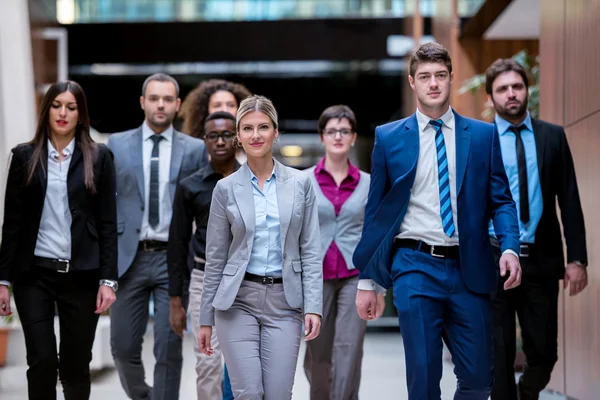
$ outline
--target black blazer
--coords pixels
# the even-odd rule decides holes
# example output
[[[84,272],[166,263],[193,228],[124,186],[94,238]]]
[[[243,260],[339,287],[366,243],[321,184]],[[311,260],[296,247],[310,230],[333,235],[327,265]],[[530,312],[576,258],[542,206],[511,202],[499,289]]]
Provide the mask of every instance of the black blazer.
[[[567,262],[579,261],[587,263],[586,237],[584,219],[582,211],[572,156],[563,127],[543,121],[532,119],[536,144],[538,165],[543,201],[543,212],[535,235],[535,247],[532,251],[532,255],[541,268],[550,275],[560,279],[564,277],[565,258],[563,252],[563,245],[561,232],[556,209],[556,200],[558,202],[567,250]]]
[[[97,158],[94,164],[94,175],[96,194],[89,192],[84,185],[84,166],[82,153],[76,144],[70,164],[67,178],[68,196],[72,218],[71,231],[72,249],[70,270],[87,270],[100,269],[100,278],[117,280],[117,234],[115,170],[110,150],[102,144],[98,144]],[[13,281],[20,273],[28,271],[36,264],[34,254],[46,193],[47,175],[39,165],[30,183],[26,186],[28,164],[33,154],[34,146],[30,144],[22,144],[13,149],[6,190],[4,221],[0,249],[0,280]],[[47,146],[44,152],[43,162],[47,165]]]

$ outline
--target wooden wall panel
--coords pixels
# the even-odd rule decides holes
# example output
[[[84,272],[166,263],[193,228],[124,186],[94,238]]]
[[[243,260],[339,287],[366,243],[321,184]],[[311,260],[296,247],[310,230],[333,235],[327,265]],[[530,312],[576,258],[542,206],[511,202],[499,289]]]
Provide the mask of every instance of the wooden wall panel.
[[[596,113],[567,128],[568,139],[573,154],[583,208],[586,221],[588,254],[591,266],[588,270],[589,285],[582,293],[575,297],[565,296],[565,313],[564,318],[566,346],[565,351],[566,394],[577,399],[596,399],[600,397],[600,270],[595,260],[600,260],[600,213],[597,206],[600,195],[600,181],[598,177],[600,169],[600,159],[597,154],[600,149],[600,136],[597,131],[600,124],[600,113]],[[600,109],[600,103],[595,103],[596,110]]]
[[[600,63],[600,43],[598,39],[600,32],[600,0],[568,0],[566,4],[566,16],[565,36],[566,44],[564,54],[564,59],[566,63],[565,86],[565,96],[568,100],[565,104],[565,124],[569,125],[585,117],[598,110],[600,103],[600,79],[598,79],[598,67]]]

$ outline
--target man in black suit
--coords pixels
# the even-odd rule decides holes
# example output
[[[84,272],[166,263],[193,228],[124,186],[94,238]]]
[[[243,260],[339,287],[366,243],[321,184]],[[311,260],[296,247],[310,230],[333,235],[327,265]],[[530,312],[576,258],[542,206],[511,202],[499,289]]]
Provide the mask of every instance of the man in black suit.
[[[552,370],[557,358],[557,319],[559,280],[564,278],[564,288],[569,287],[569,295],[576,295],[587,286],[587,258],[585,228],[572,157],[564,130],[561,126],[531,118],[528,111],[528,77],[523,67],[512,59],[498,59],[486,71],[486,93],[496,112],[495,123],[500,140],[503,160],[518,213],[520,226],[522,281],[518,288],[508,291],[503,290],[501,281],[494,299],[495,380],[492,393],[492,400],[536,399],[550,380]],[[515,312],[519,319],[522,335],[523,350],[528,361],[523,374],[516,385],[514,367],[516,348],[516,335]],[[561,234],[556,208],[557,199],[567,247],[566,268]],[[490,224],[490,233],[492,244],[498,243]]]

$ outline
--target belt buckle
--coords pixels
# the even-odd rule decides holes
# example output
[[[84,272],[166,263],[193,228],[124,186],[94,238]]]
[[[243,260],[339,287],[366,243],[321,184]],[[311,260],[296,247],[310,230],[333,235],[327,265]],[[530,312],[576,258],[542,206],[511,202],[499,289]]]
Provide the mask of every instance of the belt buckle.
[[[435,251],[435,247],[437,246],[431,245],[430,250],[430,255],[434,257],[441,258],[445,258],[445,256],[440,254],[436,254]]]
[[[62,273],[68,273],[69,271],[70,266],[70,262],[69,260],[59,259],[58,258],[58,262],[61,263],[65,263],[66,265],[66,269],[62,270],[61,269],[57,269],[57,272]]]
[[[521,244],[520,247],[520,257],[529,257],[530,253],[530,250],[528,245],[525,245]]]
[[[273,285],[274,283],[274,279],[273,277],[265,276],[263,277],[262,278],[262,283],[266,285]]]

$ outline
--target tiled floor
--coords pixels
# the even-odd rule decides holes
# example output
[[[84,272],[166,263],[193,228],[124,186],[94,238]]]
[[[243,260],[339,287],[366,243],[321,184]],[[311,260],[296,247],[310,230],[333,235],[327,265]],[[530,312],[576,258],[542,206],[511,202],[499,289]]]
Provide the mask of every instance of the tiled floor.
[[[367,334],[365,345],[365,355],[363,363],[363,375],[360,395],[362,399],[380,398],[385,399],[406,399],[406,393],[403,349],[401,336],[397,333],[386,333],[374,332]],[[122,389],[115,371],[109,370],[95,378],[92,388],[91,400],[126,400],[127,398]],[[195,372],[193,367],[194,355],[192,345],[192,338],[188,334],[184,342],[184,364],[180,400],[195,400]],[[28,399],[25,392],[26,382],[23,369],[19,376],[13,376],[9,385],[4,385],[0,381],[0,399],[5,400],[23,400]],[[302,346],[297,368],[293,399],[308,399],[308,385],[302,366],[304,346]],[[455,382],[451,364],[445,362],[444,369],[444,375],[441,383],[443,400],[449,400],[453,397]],[[146,375],[150,381],[152,374],[152,335],[148,334],[145,341],[143,358],[146,366]],[[3,391],[1,385],[11,389]],[[61,392],[57,399],[64,399]]]
[[[366,337],[360,398],[364,400],[379,399],[389,399],[398,400],[407,399],[405,374],[404,355],[401,337],[399,333],[391,332],[369,332]],[[12,370],[0,370],[0,400],[27,400],[26,387],[25,367],[13,367]],[[110,369],[97,375],[93,381],[91,400],[127,400],[114,369]],[[195,384],[194,357],[191,335],[187,335],[184,342],[184,364],[180,396],[180,400],[195,400]],[[293,399],[303,400],[308,398],[308,385],[302,366],[304,351],[304,346],[302,346],[297,368]],[[441,382],[442,400],[449,400],[453,398],[456,383],[452,363],[444,361],[443,377]],[[152,349],[153,342],[152,333],[147,333],[143,349],[143,359],[146,366],[146,374],[150,384],[152,377],[152,364],[153,360]],[[562,396],[546,394],[541,396],[539,400],[559,400],[566,399]],[[58,400],[64,400],[59,386]]]

